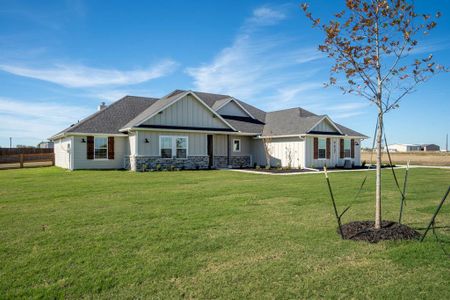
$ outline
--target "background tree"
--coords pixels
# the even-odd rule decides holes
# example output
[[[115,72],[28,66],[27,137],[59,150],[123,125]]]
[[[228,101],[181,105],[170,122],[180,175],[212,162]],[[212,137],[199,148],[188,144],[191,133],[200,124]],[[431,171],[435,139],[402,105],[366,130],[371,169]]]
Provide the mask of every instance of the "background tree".
[[[422,58],[412,58],[418,55],[416,50],[418,43],[417,36],[429,33],[437,24],[429,14],[416,14],[414,4],[405,0],[346,0],[344,10],[335,14],[333,19],[322,25],[320,19],[313,17],[307,3],[300,5],[307,17],[312,21],[313,27],[320,28],[325,34],[325,41],[318,49],[334,60],[328,85],[338,85],[343,92],[358,95],[376,105],[378,114],[376,141],[376,186],[375,229],[381,228],[381,157],[383,130],[383,120],[384,114],[399,107],[399,102],[407,95],[413,92],[418,84],[426,81],[432,76],[441,71],[448,71],[442,66],[435,63],[431,54]],[[441,13],[436,13],[434,18],[439,18]]]

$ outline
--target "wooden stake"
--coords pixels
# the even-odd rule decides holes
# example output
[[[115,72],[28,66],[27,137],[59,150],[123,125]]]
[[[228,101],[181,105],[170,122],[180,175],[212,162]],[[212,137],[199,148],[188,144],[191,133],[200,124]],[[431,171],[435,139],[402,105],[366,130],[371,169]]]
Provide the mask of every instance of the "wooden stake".
[[[337,221],[340,233],[342,239],[344,239],[344,234],[343,234],[341,222],[339,214],[337,210],[337,209],[333,193],[330,181],[328,175],[326,166],[324,166],[324,172],[326,179],[332,202],[334,210],[334,211]]]

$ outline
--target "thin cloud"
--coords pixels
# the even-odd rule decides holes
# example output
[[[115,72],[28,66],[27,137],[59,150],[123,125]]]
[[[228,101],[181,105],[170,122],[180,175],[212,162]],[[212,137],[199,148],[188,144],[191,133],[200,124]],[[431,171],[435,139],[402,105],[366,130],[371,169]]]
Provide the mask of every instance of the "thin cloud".
[[[17,66],[8,64],[4,64],[0,65],[0,70],[19,76],[37,79],[50,82],[72,88],[87,88],[100,86],[115,85],[117,86],[137,84],[168,75],[176,69],[177,65],[173,60],[166,60],[146,69],[125,71],[110,69],[103,69],[88,67],[83,65],[63,64],[59,64],[49,68],[37,68]]]
[[[286,18],[282,8],[278,9],[264,6],[254,10],[252,15],[247,19],[231,45],[221,50],[211,62],[195,67],[186,68],[186,73],[192,77],[195,89],[227,94],[231,94],[251,102],[251,98],[258,97],[266,97],[285,87],[287,82],[297,81],[300,77],[306,79],[312,76],[313,72],[308,73],[300,71],[297,67],[302,64],[314,61],[322,57],[316,49],[310,47],[294,48],[291,43],[294,39],[290,37],[262,35],[259,30],[269,25],[274,26]]]
[[[65,105],[52,102],[32,102],[0,97],[0,118],[3,122],[0,122],[0,138],[4,140],[10,137],[26,139],[43,140],[65,128],[78,119],[81,119],[94,112],[96,108],[88,109],[90,108],[71,105]]]

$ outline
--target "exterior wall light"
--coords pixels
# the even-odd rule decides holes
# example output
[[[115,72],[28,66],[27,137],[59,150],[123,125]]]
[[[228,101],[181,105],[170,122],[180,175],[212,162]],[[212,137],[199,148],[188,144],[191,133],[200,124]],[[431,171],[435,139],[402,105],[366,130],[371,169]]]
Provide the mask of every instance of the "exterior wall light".
[[[150,143],[149,142],[148,138],[145,138],[144,142],[146,143]]]
[[[82,138],[81,141],[81,143],[86,143],[86,142],[85,138]]]

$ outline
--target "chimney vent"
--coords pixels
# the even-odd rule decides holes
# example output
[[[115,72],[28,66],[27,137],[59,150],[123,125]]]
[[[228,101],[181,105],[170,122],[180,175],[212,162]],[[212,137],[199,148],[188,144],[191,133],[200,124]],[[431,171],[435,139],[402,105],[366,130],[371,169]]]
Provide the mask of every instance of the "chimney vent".
[[[98,111],[100,111],[106,108],[108,106],[104,103],[106,102],[101,102],[101,103],[98,107]]]

